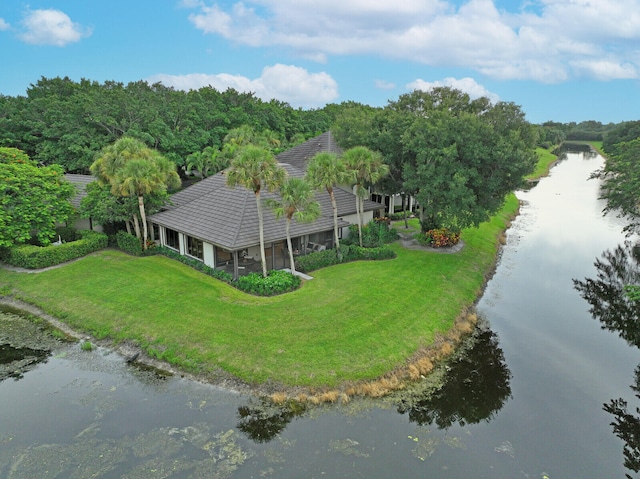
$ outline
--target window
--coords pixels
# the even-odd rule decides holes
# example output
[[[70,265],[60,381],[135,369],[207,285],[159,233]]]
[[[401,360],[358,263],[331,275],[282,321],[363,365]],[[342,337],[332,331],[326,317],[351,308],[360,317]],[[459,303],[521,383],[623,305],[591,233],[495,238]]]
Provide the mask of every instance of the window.
[[[216,247],[216,266],[223,266],[228,265],[233,263],[233,257],[231,252],[220,248]]]
[[[203,242],[196,238],[190,237],[192,236],[187,236],[187,254],[195,258],[202,260],[204,259],[203,250]]]
[[[165,227],[165,245],[176,250],[180,250],[179,241],[179,233],[176,231]]]

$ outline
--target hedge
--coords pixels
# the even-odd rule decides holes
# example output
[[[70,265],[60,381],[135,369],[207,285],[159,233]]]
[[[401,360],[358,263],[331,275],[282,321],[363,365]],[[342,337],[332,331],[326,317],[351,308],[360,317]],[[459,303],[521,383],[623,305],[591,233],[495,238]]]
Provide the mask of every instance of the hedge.
[[[221,270],[215,269],[203,263],[203,262],[180,254],[176,251],[164,246],[158,246],[147,250],[148,254],[161,254],[170,258],[176,260],[197,270],[222,281],[229,284],[233,284],[233,276],[225,271]]]
[[[240,276],[237,281],[232,283],[237,288],[245,292],[261,296],[270,296],[284,293],[298,289],[301,283],[300,277],[296,276],[289,272],[280,270],[270,270],[266,278],[260,273],[251,273],[245,276]]]
[[[269,296],[279,294],[297,289],[301,283],[300,278],[288,272],[275,270],[269,271],[267,278],[258,273],[252,273],[248,275],[239,277],[235,282],[233,279],[233,275],[223,270],[216,269],[209,266],[200,261],[180,254],[174,250],[163,246],[159,246],[147,250],[147,254],[161,254],[191,267],[201,272],[224,282],[242,291],[252,294],[262,296]]]
[[[98,250],[106,248],[109,240],[105,234],[87,230],[83,230],[76,233],[79,239],[57,245],[42,246],[26,245],[20,245],[7,248],[2,248],[0,252],[0,260],[14,266],[30,269],[38,269],[52,266],[84,256]]]
[[[139,256],[143,255],[143,251],[142,244],[140,239],[124,231],[118,231],[116,234],[116,239],[117,247],[123,251],[134,256]]]
[[[384,246],[373,248],[365,248],[355,245],[341,245],[342,261],[339,261],[335,250],[326,250],[309,254],[296,259],[296,270],[306,273],[329,266],[341,263],[362,260],[379,260],[392,259],[397,256],[395,252],[388,247]]]

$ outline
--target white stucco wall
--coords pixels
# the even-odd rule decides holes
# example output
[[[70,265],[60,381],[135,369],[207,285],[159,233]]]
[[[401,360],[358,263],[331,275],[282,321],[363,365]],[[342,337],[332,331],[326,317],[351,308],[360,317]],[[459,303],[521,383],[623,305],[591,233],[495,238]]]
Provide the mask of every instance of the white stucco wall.
[[[215,267],[215,263],[214,246],[206,242],[203,242],[203,254],[204,258],[203,260],[206,265],[211,267],[213,268]]]

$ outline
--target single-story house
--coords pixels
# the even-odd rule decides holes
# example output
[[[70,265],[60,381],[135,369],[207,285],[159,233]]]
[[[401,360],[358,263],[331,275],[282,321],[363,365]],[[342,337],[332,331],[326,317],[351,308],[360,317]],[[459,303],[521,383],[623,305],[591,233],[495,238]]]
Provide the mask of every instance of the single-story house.
[[[70,201],[74,208],[77,214],[80,209],[80,204],[82,200],[86,195],[86,186],[97,179],[92,175],[74,174],[65,174],[65,179],[76,187],[76,194]],[[76,229],[85,230],[92,230],[102,232],[103,230],[101,225],[95,224],[91,218],[82,218],[77,215],[72,226]]]
[[[229,188],[226,184],[226,175],[223,171],[200,181],[171,196],[170,203],[164,210],[149,217],[153,239],[160,244],[203,262],[211,267],[228,270],[235,277],[253,271],[261,271],[257,207],[254,192],[242,187]],[[328,193],[324,190],[316,192],[316,200],[320,203],[321,215],[315,222],[303,224],[292,221],[290,231],[294,255],[334,247],[333,212]],[[303,177],[307,162],[312,156],[321,151],[341,152],[328,132],[276,156],[279,162],[289,176]],[[264,220],[265,255],[268,269],[279,269],[290,267],[286,242],[285,225],[286,219],[277,220],[272,211],[264,207]],[[334,191],[338,208],[339,234],[346,237],[349,225],[357,223],[355,194],[336,187]],[[366,199],[363,220],[365,224],[373,218],[374,212],[385,208],[380,204]],[[261,199],[277,198],[277,192],[272,193],[262,190]]]

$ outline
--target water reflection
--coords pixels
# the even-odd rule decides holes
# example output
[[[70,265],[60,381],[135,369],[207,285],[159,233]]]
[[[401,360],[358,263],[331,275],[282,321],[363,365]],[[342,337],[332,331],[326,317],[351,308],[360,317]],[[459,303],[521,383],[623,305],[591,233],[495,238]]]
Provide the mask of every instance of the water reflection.
[[[640,245],[627,242],[612,251],[605,251],[594,264],[597,271],[596,279],[587,278],[583,281],[574,280],[575,287],[590,306],[590,312],[594,318],[600,321],[602,328],[617,333],[631,345],[640,347],[640,296],[637,291],[640,280]],[[630,411],[628,401],[622,398],[617,398],[604,405],[603,409],[614,417],[612,424],[614,434],[625,442],[623,452],[625,468],[635,472],[640,472],[640,407]],[[630,387],[635,393],[636,398],[640,400],[640,365],[635,369],[634,382]]]
[[[634,288],[640,283],[640,246],[628,242],[611,251],[605,251],[600,259],[596,259],[595,265],[597,272],[596,278],[587,278],[583,281],[574,280],[575,287],[590,306],[589,310],[593,317],[601,322],[602,328],[617,333],[630,344],[640,348],[640,303],[633,293]]]
[[[561,147],[557,149],[554,153],[559,156],[564,156],[568,153],[582,153],[585,159],[591,159],[596,158],[599,154],[587,143],[563,143]]]
[[[21,379],[27,371],[31,370],[40,363],[46,362],[55,348],[61,344],[50,335],[51,330],[42,321],[38,321],[33,318],[29,320],[27,316],[12,308],[0,305],[0,382],[8,378]]]
[[[460,352],[459,356],[448,364],[445,370],[441,386],[434,391],[426,391],[403,398],[398,408],[398,412],[408,414],[410,420],[420,425],[430,425],[434,423],[441,429],[446,429],[456,423],[462,426],[491,420],[511,396],[510,382],[511,374],[506,364],[503,352],[499,346],[497,335],[487,327],[478,329],[469,348]]]
[[[614,416],[614,420],[611,424],[613,427],[614,434],[625,442],[623,450],[624,462],[624,467],[635,472],[640,472],[640,408],[635,407],[635,414],[629,411],[629,407],[627,401],[622,398],[612,399],[609,403],[604,405],[603,409]],[[635,383],[629,387],[635,391],[636,398],[640,399],[640,365],[635,369]],[[627,473],[626,478],[632,478]]]
[[[276,405],[271,400],[264,398],[252,400],[249,403],[238,408],[238,415],[239,421],[236,427],[250,439],[258,443],[265,443],[270,441],[283,431],[292,419],[303,414],[306,409],[303,405],[295,401],[291,401],[285,405]]]
[[[15,347],[9,344],[0,344],[0,381],[8,378],[21,379],[26,371],[32,368],[37,364],[46,360],[51,353],[51,351],[35,349],[24,347]]]
[[[441,429],[446,429],[456,423],[462,426],[491,420],[511,396],[510,380],[511,376],[496,334],[483,322],[453,358],[423,381],[402,392],[397,396],[390,399],[400,414],[408,414],[410,420],[421,426],[435,424]],[[245,405],[238,407],[237,414],[238,418],[237,429],[243,432],[248,438],[257,443],[266,443],[278,437],[292,420],[309,412],[308,407],[294,400],[278,406],[267,398],[253,398]]]

